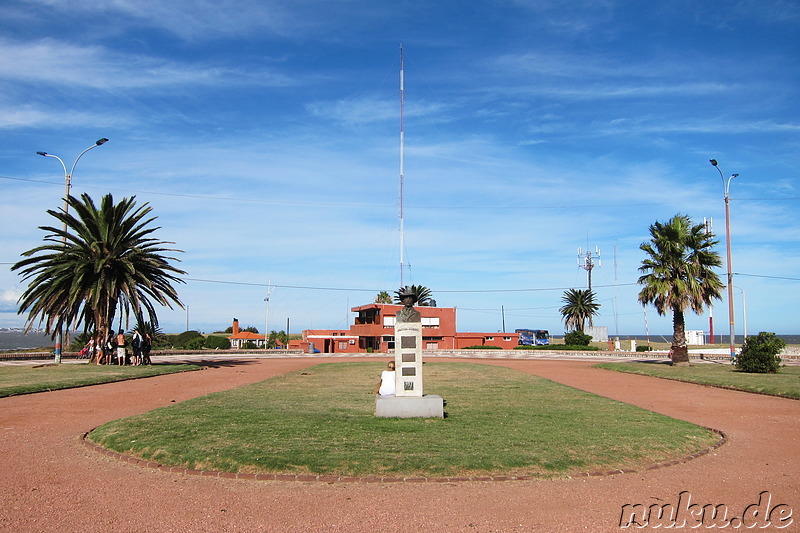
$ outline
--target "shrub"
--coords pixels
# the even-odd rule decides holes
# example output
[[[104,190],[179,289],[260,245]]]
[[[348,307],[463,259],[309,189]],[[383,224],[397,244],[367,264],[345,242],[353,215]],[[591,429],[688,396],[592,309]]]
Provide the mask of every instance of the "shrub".
[[[228,338],[224,336],[216,335],[209,335],[205,340],[204,346],[209,349],[230,349],[230,342]]]
[[[564,341],[565,345],[580,346],[587,346],[590,344],[592,337],[581,331],[577,330],[565,334]]]
[[[485,345],[475,345],[471,346],[468,346],[461,349],[492,350],[502,350],[502,348],[497,346]]]
[[[652,351],[652,347],[648,345],[638,345],[636,348],[636,352],[647,352]]]
[[[600,348],[586,345],[562,345],[558,344],[556,345],[520,345],[514,348],[516,350],[540,350],[563,351],[599,351]]]
[[[201,336],[202,337],[196,337],[189,340],[185,342],[183,348],[189,350],[198,350],[203,348],[205,344],[205,338]]]
[[[775,333],[767,332],[760,332],[757,336],[746,339],[742,350],[735,363],[737,369],[744,372],[755,373],[776,373],[780,367],[781,359],[778,355],[785,346],[785,342],[778,338]]]
[[[202,346],[204,338],[198,331],[193,330],[189,330],[174,336],[170,336],[172,344],[176,349],[197,349]],[[197,347],[198,341],[195,339],[200,339],[201,343]]]

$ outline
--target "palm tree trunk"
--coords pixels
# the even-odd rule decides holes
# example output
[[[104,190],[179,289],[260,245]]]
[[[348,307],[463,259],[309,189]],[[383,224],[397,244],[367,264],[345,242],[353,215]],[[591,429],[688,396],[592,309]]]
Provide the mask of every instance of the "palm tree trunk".
[[[686,342],[685,329],[685,320],[683,311],[677,308],[673,308],[673,341],[671,347],[671,357],[673,365],[684,366],[689,364],[688,350]]]

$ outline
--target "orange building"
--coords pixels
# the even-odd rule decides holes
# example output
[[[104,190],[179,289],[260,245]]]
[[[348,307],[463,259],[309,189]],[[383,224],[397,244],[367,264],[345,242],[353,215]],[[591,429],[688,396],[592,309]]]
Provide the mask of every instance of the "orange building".
[[[394,336],[395,314],[403,305],[373,303],[352,308],[351,310],[356,313],[355,322],[348,330],[303,330],[303,343],[313,343],[314,349],[324,353],[338,353],[387,352],[394,349]],[[447,308],[419,306],[414,308],[420,312],[422,324],[423,350],[445,350],[462,349],[469,346],[482,345],[496,346],[505,349],[512,349],[518,345],[518,333],[458,333],[456,329],[456,308]]]

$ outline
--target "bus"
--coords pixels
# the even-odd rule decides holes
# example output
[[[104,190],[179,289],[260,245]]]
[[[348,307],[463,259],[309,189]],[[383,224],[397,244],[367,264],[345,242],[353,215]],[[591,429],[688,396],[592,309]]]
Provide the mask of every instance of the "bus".
[[[548,330],[530,329],[516,329],[515,332],[519,334],[518,345],[550,345],[550,336]]]

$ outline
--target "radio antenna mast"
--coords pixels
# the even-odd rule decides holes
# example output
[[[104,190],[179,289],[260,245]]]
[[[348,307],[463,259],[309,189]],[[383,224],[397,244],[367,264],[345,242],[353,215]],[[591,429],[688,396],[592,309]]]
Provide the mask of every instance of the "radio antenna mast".
[[[587,271],[588,283],[588,289],[590,293],[592,290],[592,270],[597,266],[601,266],[600,255],[600,251],[597,246],[594,253],[590,250],[583,252],[582,248],[578,248],[578,266]],[[595,265],[595,260],[597,260],[597,265]]]
[[[404,237],[404,118],[403,114],[404,98],[404,67],[403,46],[401,43],[400,48],[400,73],[399,77],[400,91],[400,151],[399,174],[399,241],[400,252],[399,256],[400,260],[400,287],[404,287],[404,250],[405,246]]]

